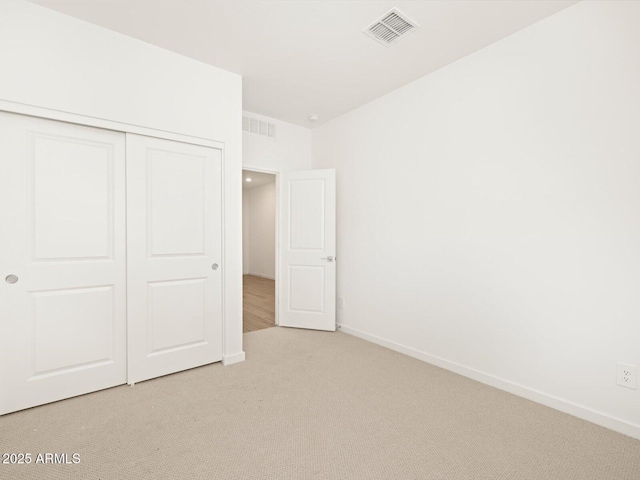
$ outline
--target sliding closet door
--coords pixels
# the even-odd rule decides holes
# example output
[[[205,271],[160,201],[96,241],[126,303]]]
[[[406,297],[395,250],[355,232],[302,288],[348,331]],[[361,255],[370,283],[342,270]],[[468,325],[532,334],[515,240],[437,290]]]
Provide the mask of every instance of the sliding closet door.
[[[126,277],[125,228],[125,134],[0,112],[0,414],[6,413],[121,384],[126,383]]]
[[[221,245],[221,180],[222,152],[216,149],[141,136],[127,134],[128,322],[128,382],[132,383],[221,360],[222,356],[222,329],[221,312],[222,284]]]

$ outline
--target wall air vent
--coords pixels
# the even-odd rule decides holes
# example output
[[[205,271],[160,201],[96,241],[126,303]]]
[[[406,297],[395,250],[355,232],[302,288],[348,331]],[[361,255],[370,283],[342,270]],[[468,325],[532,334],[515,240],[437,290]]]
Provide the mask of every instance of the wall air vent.
[[[411,20],[398,10],[394,8],[386,13],[379,19],[364,29],[362,32],[384,45],[389,46],[393,44],[400,38],[408,34],[419,26],[415,21]]]
[[[243,115],[242,120],[242,130],[245,132],[265,137],[274,138],[276,137],[276,124],[262,120],[249,116]]]

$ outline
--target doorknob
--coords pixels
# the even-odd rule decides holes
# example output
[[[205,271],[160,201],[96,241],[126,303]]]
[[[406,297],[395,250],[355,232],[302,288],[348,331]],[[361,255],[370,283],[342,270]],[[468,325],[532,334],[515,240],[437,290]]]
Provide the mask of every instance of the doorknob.
[[[334,257],[333,256],[329,256],[327,257],[323,257],[320,259],[326,260],[330,263],[334,261]]]
[[[211,270],[217,270],[219,266],[217,263],[213,263],[215,264],[212,264],[211,268],[213,269]]]
[[[14,275],[15,274],[11,274],[5,277],[5,279],[6,283],[10,284],[14,284],[17,283],[19,279],[18,276]]]

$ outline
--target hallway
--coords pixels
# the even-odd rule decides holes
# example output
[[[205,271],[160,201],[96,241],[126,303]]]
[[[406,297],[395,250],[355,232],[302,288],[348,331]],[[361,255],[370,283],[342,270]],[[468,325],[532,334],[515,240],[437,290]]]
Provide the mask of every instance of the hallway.
[[[246,333],[275,326],[275,281],[270,279],[265,278],[252,275],[243,275],[243,333]]]

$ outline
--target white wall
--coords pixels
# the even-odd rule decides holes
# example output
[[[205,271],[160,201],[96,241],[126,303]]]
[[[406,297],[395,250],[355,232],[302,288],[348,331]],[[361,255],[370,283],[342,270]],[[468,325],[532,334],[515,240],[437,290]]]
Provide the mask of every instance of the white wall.
[[[240,98],[238,90],[241,80],[239,76],[100,27],[21,0],[3,0],[0,4],[0,56],[3,73],[0,77],[0,98],[17,102],[205,138],[219,140],[229,119],[221,119],[220,110],[225,111]]]
[[[243,190],[243,206],[246,217],[243,224],[244,273],[275,279],[275,269],[276,207],[276,181],[256,187]]]
[[[640,391],[616,386],[616,361],[640,365],[640,111],[640,2],[583,2],[314,130],[313,168],[337,168],[338,190],[338,296],[345,299],[345,310],[338,310],[343,329],[480,380],[640,438]]]
[[[33,106],[89,117],[224,142],[225,232],[224,272],[225,292],[224,356],[226,362],[242,359],[241,199],[241,87],[241,77],[88,23],[21,0],[3,0],[0,4],[0,102]]]
[[[284,122],[268,117],[246,112],[249,116],[275,123],[276,127],[276,138],[272,139],[249,133],[243,132],[243,168],[262,171],[277,172],[303,170],[311,169],[311,130],[306,128]]]

